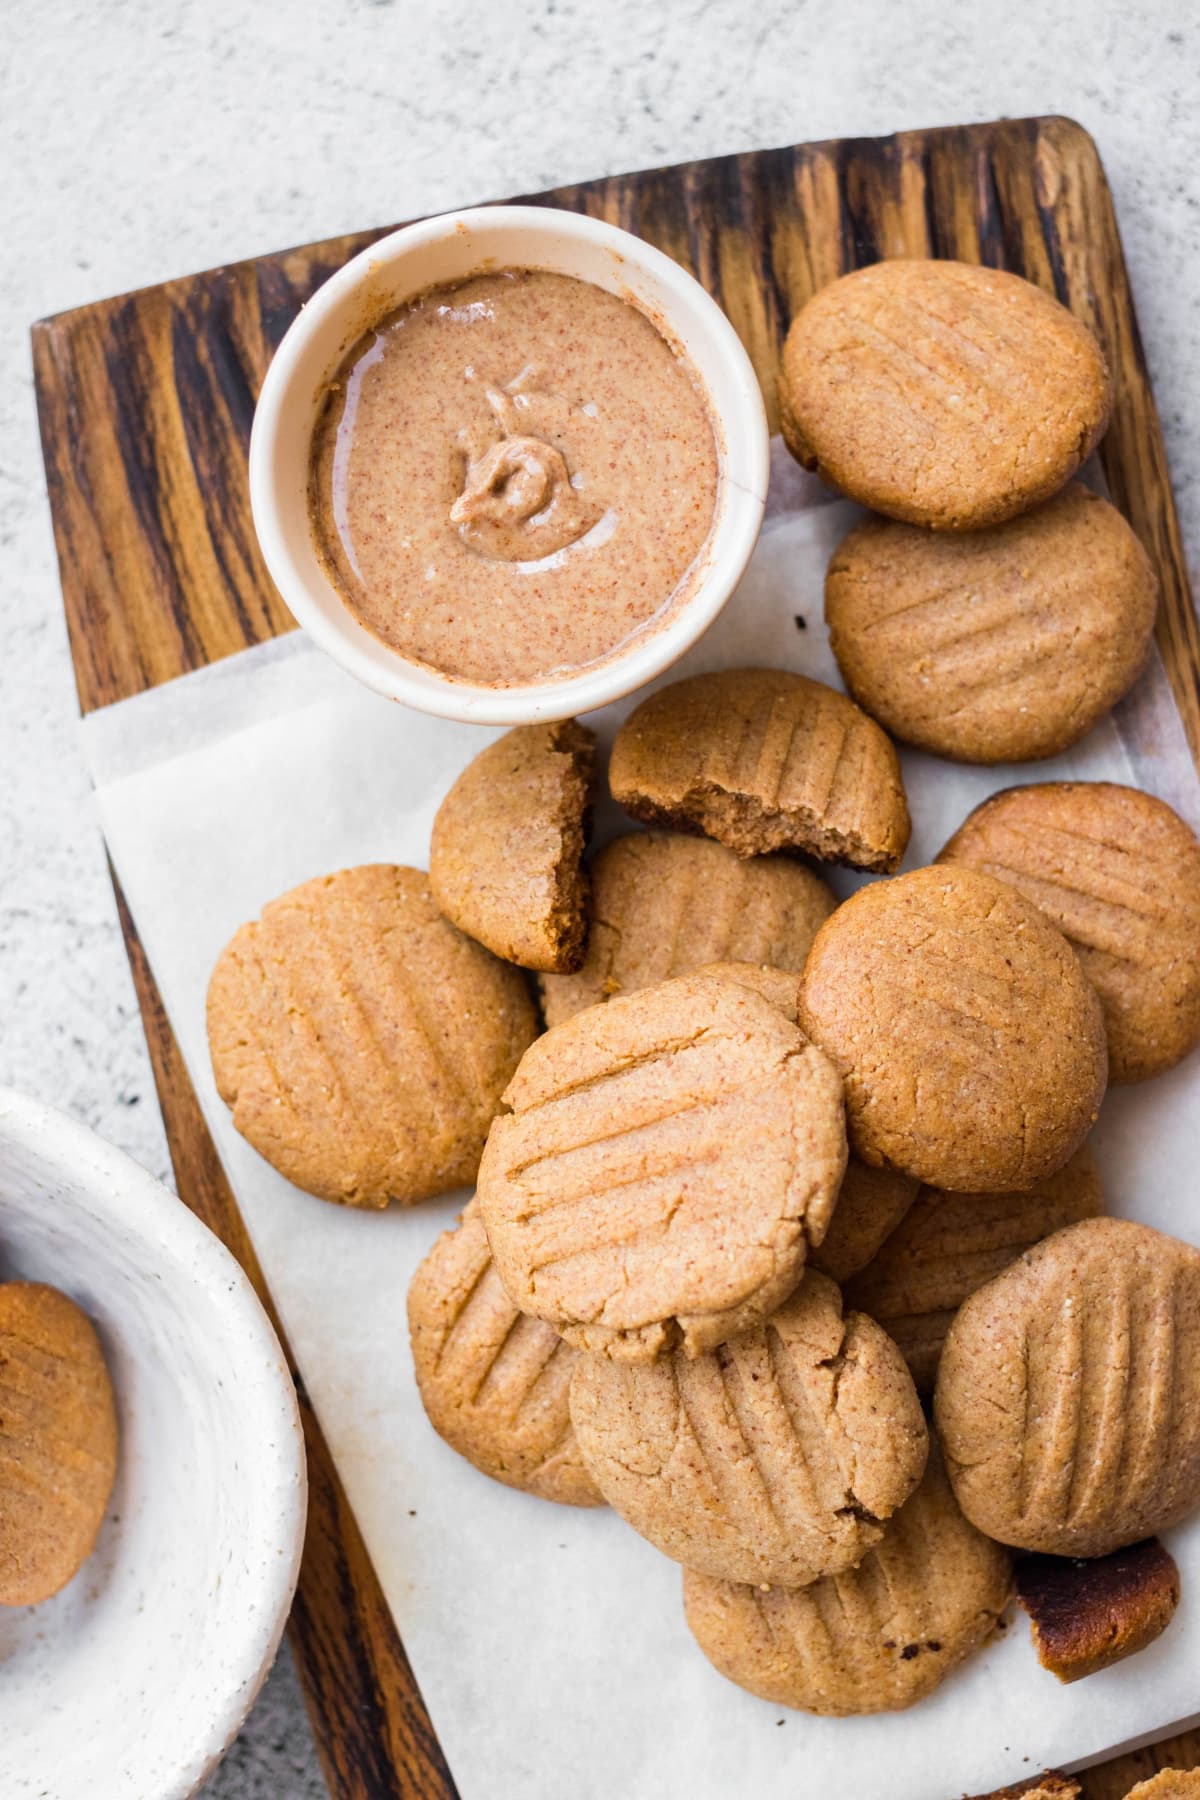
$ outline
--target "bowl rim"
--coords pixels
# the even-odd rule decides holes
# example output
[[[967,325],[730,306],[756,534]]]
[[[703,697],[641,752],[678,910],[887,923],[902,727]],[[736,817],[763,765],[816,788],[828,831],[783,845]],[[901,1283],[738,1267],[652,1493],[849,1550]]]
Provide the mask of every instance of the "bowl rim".
[[[249,443],[249,490],[255,533],[270,575],[297,623],[349,674],[383,696],[437,716],[487,725],[508,725],[573,716],[623,698],[672,666],[717,618],[745,570],[761,530],[769,473],[769,431],[762,391],[748,352],[726,314],[697,279],[665,253],[642,238],[586,213],[544,206],[486,205],[430,216],[386,234],[338,268],[304,305],[277,347],[260,390]],[[620,264],[649,278],[668,300],[659,317],[669,337],[685,314],[694,336],[700,330],[728,375],[726,404],[720,405],[702,371],[697,371],[724,444],[715,530],[708,544],[709,565],[673,619],[600,663],[558,680],[495,689],[455,679],[405,657],[366,630],[326,575],[320,589],[292,552],[282,522],[289,500],[277,466],[284,414],[313,338],[342,315],[362,331],[363,297],[378,277],[439,242],[463,235],[480,240],[480,266],[486,263],[486,240],[499,232],[530,233],[529,267],[555,267],[553,254],[538,258],[532,244],[568,238],[608,252]],[[725,465],[731,433],[737,437],[738,466],[732,473]]]
[[[307,1511],[307,1461],[297,1393],[281,1343],[252,1283],[230,1251],[187,1205],[132,1158],[78,1120],[43,1101],[0,1084],[0,1141],[17,1149],[52,1179],[57,1175],[85,1190],[99,1213],[146,1244],[158,1268],[200,1288],[214,1311],[235,1331],[239,1358],[252,1358],[261,1371],[262,1381],[238,1389],[241,1403],[258,1415],[257,1441],[264,1449],[251,1471],[260,1510],[280,1519],[279,1537],[259,1560],[259,1582],[244,1595],[245,1640],[226,1661],[221,1702],[214,1701],[193,1743],[181,1746],[174,1765],[178,1794],[194,1794],[215,1769],[241,1729],[274,1662],[298,1580]]]

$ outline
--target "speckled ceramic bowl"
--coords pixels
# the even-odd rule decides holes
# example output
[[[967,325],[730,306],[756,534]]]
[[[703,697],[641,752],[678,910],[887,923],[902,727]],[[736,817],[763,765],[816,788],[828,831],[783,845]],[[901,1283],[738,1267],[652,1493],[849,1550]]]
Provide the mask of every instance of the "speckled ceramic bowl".
[[[339,269],[302,309],[278,348],[261,390],[250,445],[249,486],[256,532],[270,573],[294,616],[326,653],[375,691],[426,712],[475,723],[509,725],[585,713],[630,693],[672,665],[715,620],[736,586],[754,549],[763,517],[769,466],[768,426],[760,387],[750,358],[724,312],[693,277],[657,248],[601,219],[547,207],[494,206],[423,219],[380,240]],[[655,629],[639,634],[606,659],[558,679],[495,689],[452,678],[404,656],[368,631],[338,593],[313,545],[309,506],[310,442],[328,386],[350,347],[379,319],[425,289],[466,279],[485,268],[541,268],[585,280],[637,303],[686,355],[707,396],[718,441],[720,475],[713,529],[701,556],[695,585]]]
[[[297,1578],[306,1502],[304,1451],[295,1395],[277,1338],[247,1279],[221,1244],[183,1205],[139,1167],[79,1124],[40,1104],[0,1088],[0,1277],[42,1280],[62,1288],[87,1311],[100,1332],[117,1394],[122,1442],[116,1487],[96,1551],[75,1580],[55,1599],[33,1609],[0,1608],[0,1795],[7,1800],[169,1800],[195,1792],[237,1732],[274,1657]]]

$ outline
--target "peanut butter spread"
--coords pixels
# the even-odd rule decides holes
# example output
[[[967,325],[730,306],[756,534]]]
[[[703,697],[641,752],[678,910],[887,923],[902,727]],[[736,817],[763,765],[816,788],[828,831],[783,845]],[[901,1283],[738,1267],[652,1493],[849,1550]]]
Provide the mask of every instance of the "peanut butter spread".
[[[610,656],[637,634],[654,629],[691,590],[715,514],[719,460],[712,421],[699,382],[647,317],[631,304],[585,281],[544,271],[505,270],[429,291],[383,320],[354,345],[331,388],[313,440],[312,514],[317,546],[344,600],[371,631],[402,654],[460,680],[507,687],[565,675]]]

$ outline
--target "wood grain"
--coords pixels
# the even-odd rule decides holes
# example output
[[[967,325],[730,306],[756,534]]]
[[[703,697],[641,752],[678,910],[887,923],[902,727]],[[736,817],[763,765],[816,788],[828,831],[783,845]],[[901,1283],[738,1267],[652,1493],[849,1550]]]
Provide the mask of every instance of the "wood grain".
[[[1158,638],[1189,743],[1200,767],[1200,645],[1162,441],[1108,187],[1092,140],[1071,120],[1046,118],[791,147],[642,172],[523,198],[599,215],[649,238],[695,274],[723,305],[746,344],[772,408],[780,347],[790,319],[812,292],[848,269],[891,255],[955,257],[1013,269],[1055,293],[1095,328],[1115,373],[1115,415],[1100,454],[1112,492],[1152,554],[1163,583]],[[290,629],[293,623],[265,572],[251,526],[245,460],[254,405],[271,353],[302,303],[347,258],[382,234],[371,231],[233,265],[65,313],[34,327],[33,348],[40,423],[70,641],[83,711],[107,704]],[[335,1796],[444,1800],[454,1789],[316,1421],[302,1393],[312,1484],[310,1528],[291,1633],[327,1779]],[[122,915],[181,1196],[231,1246],[267,1298],[246,1232],[208,1137],[131,921]],[[1200,1764],[1200,1734],[1193,1733],[1083,1776],[1086,1800],[1119,1800],[1134,1782],[1160,1766]]]

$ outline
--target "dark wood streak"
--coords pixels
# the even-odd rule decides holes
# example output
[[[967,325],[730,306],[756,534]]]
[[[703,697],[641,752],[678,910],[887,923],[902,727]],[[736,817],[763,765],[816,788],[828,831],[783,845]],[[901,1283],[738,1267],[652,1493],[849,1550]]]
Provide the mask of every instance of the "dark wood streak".
[[[1059,295],[1096,329],[1116,375],[1116,408],[1102,455],[1111,489],[1153,555],[1163,584],[1158,639],[1191,747],[1200,762],[1200,645],[1159,428],[1107,185],[1092,140],[1073,122],[1053,117],[776,149],[579,184],[524,200],[585,211],[640,231],[700,277],[744,337],[772,411],[779,352],[789,321],[814,291],[847,269],[882,256],[956,256],[1016,269]],[[86,712],[292,628],[262,564],[250,525],[244,468],[251,409],[273,351],[299,308],[345,260],[383,235],[371,230],[233,265],[62,314],[33,328],[40,428],[80,704]],[[449,1800],[454,1788],[310,1402],[300,1390],[311,1480],[310,1522],[291,1635],[330,1792],[351,1800]],[[253,1249],[205,1128],[134,928],[122,904],[122,919],[181,1197],[229,1244],[270,1305]],[[1200,1761],[1200,1735],[1191,1734],[1084,1775],[1087,1800],[1115,1800],[1156,1767]]]

